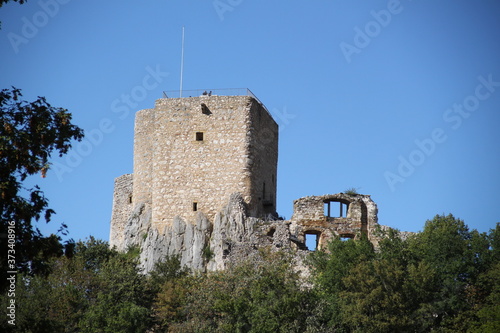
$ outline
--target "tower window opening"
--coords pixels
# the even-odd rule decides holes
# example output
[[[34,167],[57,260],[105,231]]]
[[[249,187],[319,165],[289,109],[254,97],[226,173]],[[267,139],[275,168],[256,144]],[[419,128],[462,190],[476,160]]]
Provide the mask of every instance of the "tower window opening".
[[[193,202],[192,205],[192,207],[193,211],[197,211],[198,209],[198,203],[197,202]]]
[[[204,133],[202,132],[196,132],[195,136],[195,140],[198,141],[203,141],[204,139]]]
[[[128,198],[128,203],[131,204],[132,202],[132,195],[129,195]]]

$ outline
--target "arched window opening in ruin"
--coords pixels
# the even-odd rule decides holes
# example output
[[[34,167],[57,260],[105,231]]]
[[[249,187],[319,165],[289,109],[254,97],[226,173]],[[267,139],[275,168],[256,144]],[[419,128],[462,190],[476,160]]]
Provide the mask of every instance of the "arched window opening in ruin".
[[[267,236],[272,237],[273,237],[276,230],[275,228],[271,228],[267,233]]]
[[[192,205],[192,209],[193,211],[197,211],[198,209],[198,203],[197,202],[193,202]]]
[[[343,234],[341,235],[340,236],[340,240],[343,241],[347,241],[351,239],[354,239],[354,235],[352,234]]]
[[[131,204],[133,202],[132,197],[132,195],[129,195],[128,199],[128,203]]]
[[[195,140],[198,141],[203,141],[204,139],[204,133],[202,132],[196,132],[195,135]]]
[[[331,200],[332,201],[325,201],[324,206],[324,215],[327,217],[337,218],[340,217],[347,217],[347,213],[348,211],[349,205],[347,202],[343,202]]]
[[[320,233],[317,231],[308,231],[304,233],[305,239],[305,244],[309,251],[315,251],[317,250],[319,245]]]

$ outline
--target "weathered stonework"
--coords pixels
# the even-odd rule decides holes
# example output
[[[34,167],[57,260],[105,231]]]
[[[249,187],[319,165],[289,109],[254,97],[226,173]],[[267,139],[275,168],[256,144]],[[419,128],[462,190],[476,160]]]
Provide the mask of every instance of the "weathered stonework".
[[[291,221],[291,230],[292,234],[296,235],[298,242],[305,243],[305,234],[312,234],[317,235],[317,242],[319,248],[323,247],[332,237],[336,236],[348,238],[357,238],[363,233],[373,242],[377,241],[376,231],[378,226],[378,221],[377,216],[378,210],[376,205],[371,199],[369,195],[338,193],[339,194],[306,197],[294,201],[294,211]],[[335,202],[342,211],[342,214],[333,212]]]
[[[187,221],[194,221],[198,212],[202,212],[212,219],[223,206],[231,194],[237,192],[241,193],[248,206],[251,217],[275,213],[276,201],[276,183],[278,126],[264,107],[251,96],[202,96],[186,98],[166,98],[157,100],[154,109],[141,110],[136,114],[134,149],[134,182],[132,199],[134,204],[144,202],[152,204],[152,222],[159,229],[172,224],[175,217],[179,216]],[[112,222],[116,220],[113,214]]]
[[[118,246],[123,243],[126,230],[126,223],[129,218],[133,208],[132,204],[133,178],[133,174],[125,174],[115,179],[112,211],[113,223],[111,223],[110,234],[110,246]]]
[[[319,213],[319,207],[323,208],[323,200],[329,200],[347,196],[343,193],[322,196],[301,198],[295,201],[295,210],[292,220],[268,220],[249,216],[247,206],[242,196],[238,193],[234,193],[223,208],[210,221],[203,212],[198,213],[194,221],[186,221],[176,216],[173,223],[160,230],[151,222],[151,211],[146,203],[136,206],[124,228],[125,230],[120,250],[125,250],[130,246],[138,246],[142,249],[140,258],[143,269],[147,272],[154,268],[154,264],[166,256],[179,255],[182,265],[199,271],[224,269],[228,264],[240,261],[261,248],[267,247],[275,251],[287,251],[294,254],[295,261],[302,272],[308,274],[303,261],[308,251],[305,242],[305,234],[314,233],[318,235],[318,248],[325,246],[330,238],[337,236],[359,237],[365,231],[375,246],[379,242],[375,232],[379,227],[375,215],[366,214],[367,227],[363,228],[361,219],[355,219],[359,211],[364,211],[363,204],[367,207],[366,212],[376,213],[376,205],[365,195],[357,195],[351,198],[352,202],[347,213],[351,217],[331,220]]]
[[[134,173],[116,178],[111,223],[110,244],[122,251],[133,245],[141,248],[141,264],[146,272],[152,270],[155,263],[168,255],[179,255],[182,264],[196,270],[223,270],[228,263],[240,260],[262,247],[293,252],[299,268],[307,251],[305,243],[306,235],[315,235],[319,249],[335,236],[355,238],[365,233],[373,243],[377,244],[377,206],[368,195],[339,193],[331,195],[307,197],[295,200],[293,217],[288,221],[278,220],[275,212],[278,147],[278,126],[264,106],[253,96],[205,96],[184,98],[165,98],[157,100],[154,109],[142,110],[136,113],[134,148]],[[334,204],[339,204],[339,216],[335,216],[332,211]]]

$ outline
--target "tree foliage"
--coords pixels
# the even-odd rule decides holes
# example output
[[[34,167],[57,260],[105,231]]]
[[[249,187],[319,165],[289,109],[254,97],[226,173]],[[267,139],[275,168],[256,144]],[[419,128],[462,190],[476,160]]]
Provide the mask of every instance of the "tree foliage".
[[[54,254],[62,254],[63,249],[55,237],[43,237],[33,223],[43,217],[46,222],[50,221],[54,211],[48,207],[48,200],[37,185],[31,188],[23,187],[23,183],[29,176],[40,173],[43,178],[50,166],[49,158],[54,154],[63,155],[70,149],[72,140],[81,140],[83,136],[83,131],[71,122],[71,114],[64,109],[53,107],[42,97],[33,102],[27,102],[21,99],[22,95],[19,89],[3,89],[0,93],[0,233],[6,235],[8,223],[15,223],[16,249],[17,268],[24,271],[29,268],[33,270],[44,269],[36,263],[45,262],[48,257]],[[7,253],[6,242],[2,241],[1,252]],[[1,267],[6,267],[6,256],[1,256]]]
[[[312,260],[317,291],[329,299],[325,317],[329,318],[328,326],[337,331],[354,332],[424,332],[435,330],[446,332],[461,332],[497,328],[499,316],[498,297],[499,279],[494,278],[498,268],[497,241],[499,226],[488,235],[474,230],[470,231],[463,221],[450,216],[438,216],[427,222],[423,231],[403,240],[396,231],[390,230],[380,242],[377,251],[362,246],[364,240],[343,242],[338,238],[330,244],[329,253],[315,253]]]
[[[341,329],[341,323],[340,292],[346,289],[344,278],[349,275],[351,269],[357,265],[374,257],[375,253],[372,245],[365,236],[358,241],[351,240],[343,241],[339,238],[335,238],[329,243],[327,252],[314,252],[310,259],[315,279],[315,283],[317,287],[315,291],[320,299],[324,300],[322,318],[333,329],[337,330]]]
[[[331,241],[326,252],[312,252],[309,258],[311,280],[304,278],[298,270],[293,254],[262,249],[243,260],[217,272],[192,272],[182,266],[179,256],[166,257],[148,276],[139,271],[136,248],[122,254],[110,249],[107,243],[93,239],[77,243],[73,256],[52,257],[48,274],[23,275],[18,281],[16,296],[18,306],[16,331],[25,332],[322,332],[498,332],[500,327],[500,223],[487,234],[471,230],[460,220],[449,215],[436,217],[426,223],[424,230],[405,239],[395,230],[388,230],[375,248],[366,238],[343,241],[339,238]],[[7,300],[3,297],[0,306],[5,309]],[[9,327],[0,325],[0,331],[8,331]]]
[[[201,278],[198,287],[189,293],[186,309],[186,321],[175,326],[175,330],[188,331],[219,332],[302,332],[306,329],[308,320],[307,315],[311,307],[309,292],[301,287],[301,281],[298,275],[292,268],[290,258],[284,253],[274,253],[263,249],[258,256],[250,257],[245,261],[231,266],[228,270],[209,274]]]
[[[18,305],[16,313],[16,332],[145,332],[151,325],[150,318],[152,299],[146,279],[139,273],[138,258],[125,253],[120,253],[110,249],[107,243],[90,238],[87,242],[77,242],[74,255],[70,258],[63,256],[52,260],[49,275],[20,275],[16,291],[16,301]],[[2,328],[6,331],[11,327],[6,326]]]
[[[24,3],[28,1],[26,0],[0,0],[0,7],[1,7],[6,3],[11,2],[9,1],[19,2],[19,4],[24,4]]]

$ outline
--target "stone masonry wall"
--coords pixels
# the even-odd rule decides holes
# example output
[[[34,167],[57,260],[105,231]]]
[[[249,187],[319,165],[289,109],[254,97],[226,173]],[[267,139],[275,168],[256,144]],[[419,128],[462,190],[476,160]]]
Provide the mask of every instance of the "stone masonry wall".
[[[125,233],[126,223],[132,211],[133,206],[131,202],[133,185],[133,174],[125,174],[115,179],[114,188],[112,212],[112,217],[110,233],[110,246],[120,246],[123,242]]]
[[[298,241],[304,243],[306,234],[316,234],[318,238],[319,247],[325,245],[331,237],[337,236],[346,237],[358,237],[364,233],[372,242],[376,243],[377,239],[375,232],[378,226],[378,221],[377,217],[378,211],[376,204],[372,201],[369,195],[337,193],[339,194],[317,196],[313,196],[301,198],[294,201],[294,211],[291,221],[291,233],[296,235]],[[348,209],[344,217],[332,217],[326,216],[324,207],[326,202],[339,202],[347,205]]]
[[[140,110],[136,116],[134,150],[134,178],[133,203],[151,202],[153,223],[158,229],[172,224],[176,215],[187,221],[195,221],[196,213],[202,211],[210,220],[222,208],[231,194],[239,191],[248,206],[251,216],[259,216],[265,213],[274,213],[276,209],[276,183],[278,126],[264,107],[251,96],[201,96],[197,97],[160,99],[156,101],[155,109]]]
[[[137,112],[135,117],[134,140],[134,173],[135,183],[133,189],[133,202],[135,203],[152,201],[152,184],[153,171],[152,166],[154,158],[154,143],[153,139],[155,124],[155,109],[146,109]]]
[[[125,225],[123,240],[118,249],[124,251],[130,246],[139,246],[141,250],[140,260],[142,268],[146,273],[152,270],[157,262],[163,260],[167,256],[178,255],[182,265],[197,271],[211,271],[225,269],[228,265],[250,258],[262,249],[269,249],[273,251],[284,251],[292,255],[297,271],[302,270],[307,276],[308,270],[303,260],[309,252],[306,246],[304,236],[306,232],[312,232],[319,236],[319,248],[324,248],[330,239],[337,235],[342,235],[346,232],[358,234],[362,232],[360,225],[366,224],[368,228],[367,232],[372,243],[376,246],[379,240],[372,232],[378,229],[387,230],[387,227],[377,225],[376,206],[367,195],[351,196],[350,217],[329,219],[324,216],[317,221],[306,218],[307,214],[302,213],[318,211],[318,207],[323,205],[324,200],[344,198],[345,194],[306,197],[296,200],[294,216],[291,221],[263,219],[249,216],[247,206],[240,193],[233,193],[222,209],[210,221],[203,212],[198,212],[194,221],[186,221],[179,217],[175,217],[173,223],[160,229],[152,225],[151,210],[146,203],[137,204]],[[371,219],[373,223],[367,222]]]
[[[249,161],[248,166],[252,172],[250,173],[251,181],[254,185],[251,189],[251,198],[249,203],[250,211],[250,216],[259,216],[276,213],[276,199],[277,179],[276,175],[278,159],[278,127],[269,113],[257,103],[253,103],[250,111],[249,136]],[[252,212],[252,207],[258,207],[259,211]]]
[[[307,254],[306,235],[316,235],[317,248],[323,248],[333,236],[356,238],[364,233],[376,247],[379,240],[376,230],[386,230],[377,223],[377,206],[368,195],[342,193],[305,197],[294,201],[294,213],[290,221],[278,220],[276,214],[277,167],[278,157],[278,126],[264,106],[251,96],[208,96],[158,99],[154,108],[137,111],[135,122],[134,155],[134,174],[123,175],[115,180],[110,237],[110,245],[123,252],[131,246],[139,246],[141,250],[140,261],[145,273],[153,269],[155,263],[169,255],[179,255],[182,264],[195,270],[218,270],[258,252],[262,248],[292,252],[298,268],[305,267],[302,260]],[[343,213],[338,217],[325,211],[325,202],[342,203]]]

